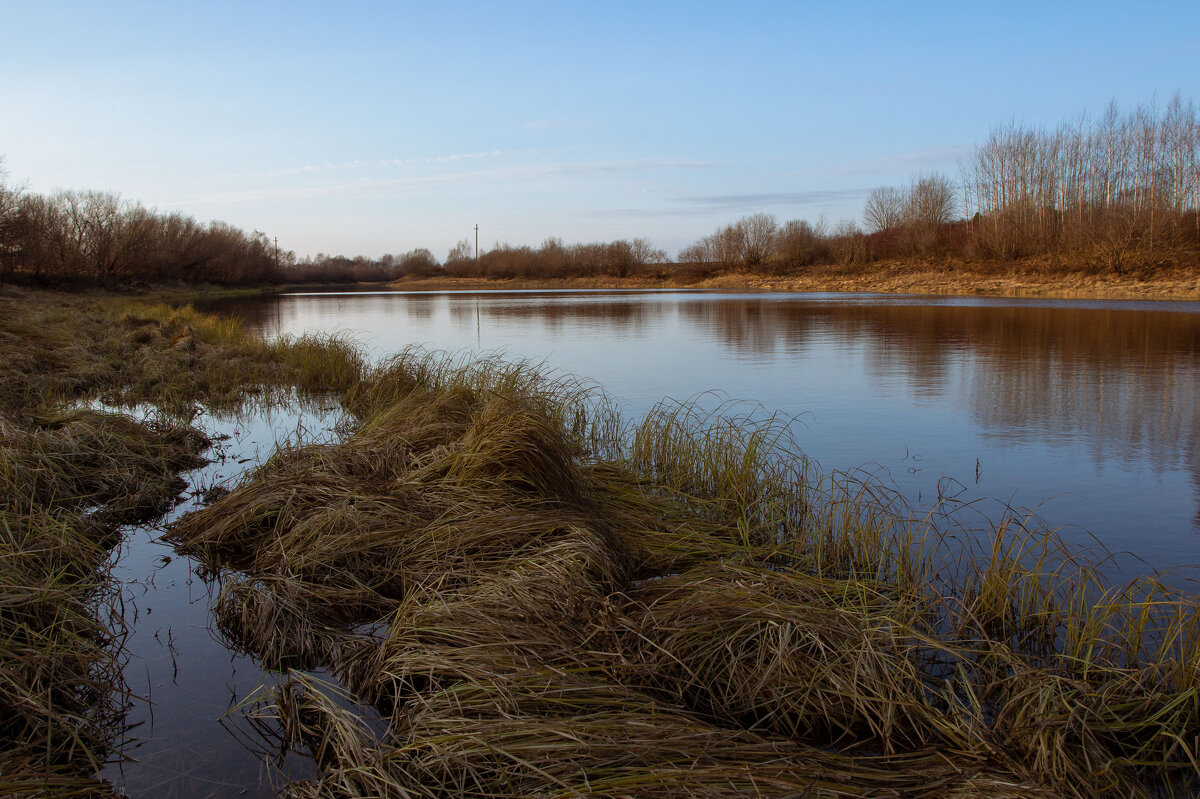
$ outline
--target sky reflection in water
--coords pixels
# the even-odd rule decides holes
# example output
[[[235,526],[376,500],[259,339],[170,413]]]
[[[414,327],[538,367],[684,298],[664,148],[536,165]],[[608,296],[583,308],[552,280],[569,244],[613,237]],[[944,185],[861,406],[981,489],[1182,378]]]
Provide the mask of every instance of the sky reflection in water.
[[[928,507],[944,477],[961,483],[961,499],[991,498],[1037,510],[1048,523],[1085,543],[1089,532],[1112,551],[1130,551],[1157,569],[1200,563],[1200,412],[1195,391],[1200,384],[1200,304],[911,297],[841,294],[741,294],[669,291],[665,292],[324,293],[230,300],[219,303],[269,334],[341,330],[362,339],[378,357],[415,343],[452,351],[497,349],[594,379],[635,415],[664,398],[686,399],[710,390],[798,418],[797,441],[824,471],[863,467],[890,481],[917,507]]]

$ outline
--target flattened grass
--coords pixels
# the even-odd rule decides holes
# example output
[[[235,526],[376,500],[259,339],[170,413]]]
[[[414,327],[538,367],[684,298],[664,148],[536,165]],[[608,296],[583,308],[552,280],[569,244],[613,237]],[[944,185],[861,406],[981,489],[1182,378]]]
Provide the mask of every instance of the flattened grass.
[[[1106,589],[1047,533],[1013,519],[983,534],[981,551],[954,549],[931,519],[915,519],[869,479],[815,478],[777,421],[758,423],[699,413],[693,406],[660,406],[638,425],[624,428],[600,395],[573,381],[556,382],[529,365],[408,352],[366,374],[344,397],[360,422],[343,442],[282,451],[225,498],[182,520],[171,533],[186,551],[244,574],[226,586],[230,633],[271,662],[299,661],[328,668],[390,722],[382,734],[371,733],[313,683],[297,677],[255,711],[287,739],[318,752],[319,779],[291,788],[296,796],[1051,796],[1148,796],[1196,788],[1200,709],[1196,701],[1197,604],[1150,581],[1122,590]]]

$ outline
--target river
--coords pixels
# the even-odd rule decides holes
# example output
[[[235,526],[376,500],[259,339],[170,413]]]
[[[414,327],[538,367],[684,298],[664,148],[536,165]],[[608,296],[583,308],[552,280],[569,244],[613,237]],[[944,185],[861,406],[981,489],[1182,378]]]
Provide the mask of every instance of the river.
[[[267,335],[339,332],[351,334],[379,358],[414,344],[453,352],[498,351],[597,381],[633,417],[665,398],[699,401],[711,407],[731,398],[734,413],[775,413],[794,418],[797,443],[825,471],[865,470],[900,492],[918,511],[949,495],[995,519],[1007,507],[1029,509],[1067,538],[1116,553],[1115,572],[1132,573],[1200,566],[1200,303],[1038,300],[850,294],[728,293],[691,291],[544,291],[428,293],[359,291],[287,294],[222,300],[202,307],[234,313]]]

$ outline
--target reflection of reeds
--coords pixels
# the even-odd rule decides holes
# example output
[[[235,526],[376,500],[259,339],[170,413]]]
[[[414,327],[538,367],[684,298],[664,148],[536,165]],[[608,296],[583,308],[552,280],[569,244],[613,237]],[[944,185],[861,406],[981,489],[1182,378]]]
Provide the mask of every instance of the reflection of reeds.
[[[296,677],[254,712],[292,742],[313,749],[321,776],[293,790],[303,796],[685,795],[1098,796],[1195,787],[1198,734],[1196,605],[1149,580],[1121,591],[1106,589],[1047,533],[1013,519],[977,538],[988,546],[957,548],[928,520],[914,519],[868,479],[814,480],[785,435],[786,425],[703,414],[691,406],[662,406],[633,428],[623,428],[599,395],[576,383],[550,380],[534,367],[407,352],[370,372],[344,396],[360,424],[343,442],[280,451],[232,493],[177,523],[171,534],[187,552],[242,572],[228,581],[220,599],[222,628],[273,663],[329,666],[361,699],[373,702],[390,722],[385,735],[373,735],[310,682]]]

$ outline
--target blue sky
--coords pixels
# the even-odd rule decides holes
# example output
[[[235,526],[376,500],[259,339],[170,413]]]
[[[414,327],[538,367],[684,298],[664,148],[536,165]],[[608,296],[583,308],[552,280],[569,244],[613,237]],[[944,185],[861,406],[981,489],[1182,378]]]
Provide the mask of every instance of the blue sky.
[[[1124,108],[1179,93],[1200,102],[1200,3],[703,3],[285,3],[43,2],[0,0],[0,148],[10,180],[42,193],[59,188],[110,190],[146,205],[269,232],[298,253],[380,254],[427,246],[440,258],[478,222],[481,243],[537,244],[550,235],[572,242],[643,236],[672,252],[741,215],[762,211],[787,219],[858,219],[866,191],[936,168],[957,175],[957,162],[997,124],[1015,120],[1048,127],[1116,101]]]

